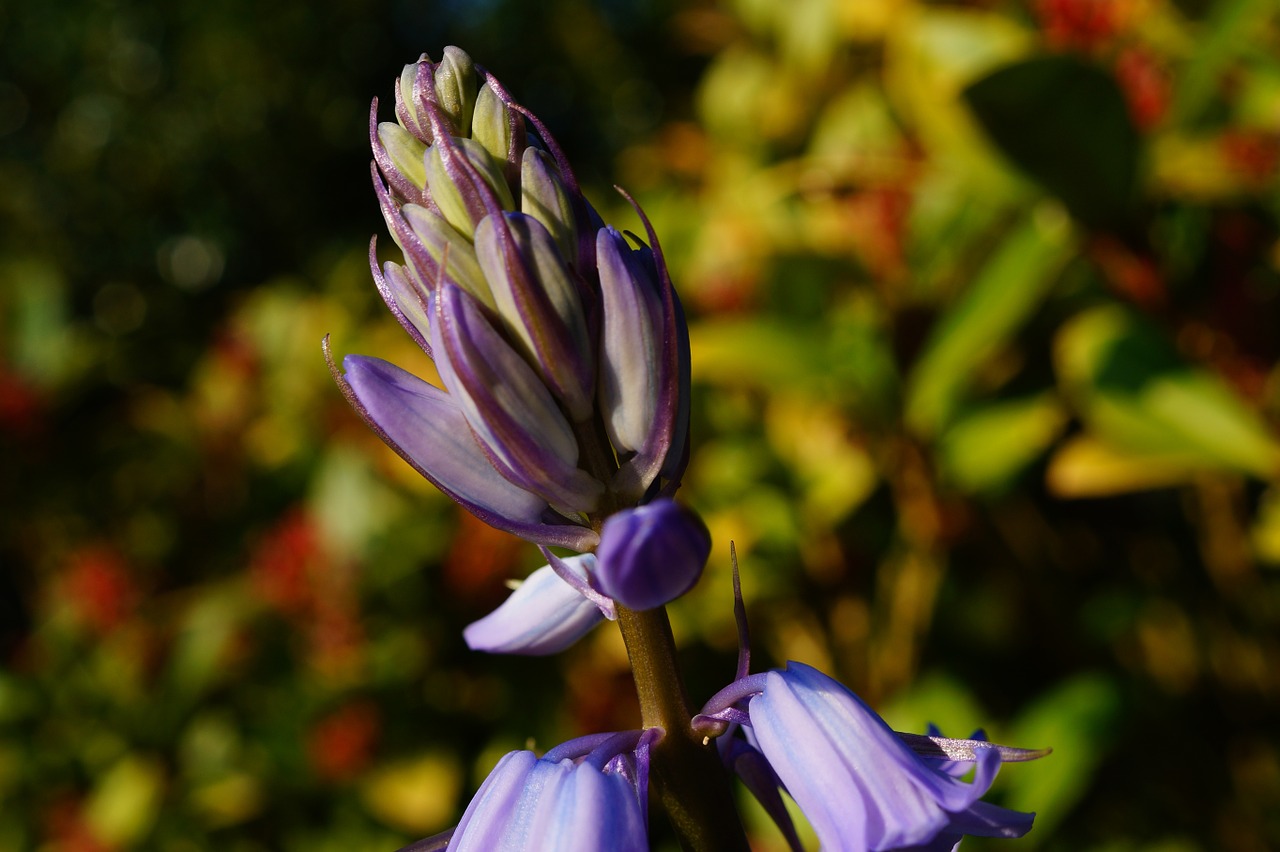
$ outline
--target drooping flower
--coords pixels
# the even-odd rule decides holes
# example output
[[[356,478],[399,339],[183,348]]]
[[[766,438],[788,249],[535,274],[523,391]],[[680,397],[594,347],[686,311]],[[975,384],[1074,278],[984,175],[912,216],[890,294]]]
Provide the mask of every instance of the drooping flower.
[[[1018,838],[1030,830],[1034,816],[982,802],[1003,760],[1030,760],[1046,753],[993,745],[983,739],[955,740],[936,736],[922,737],[896,733],[848,688],[810,666],[790,661],[785,669],[744,676],[713,697],[693,724],[706,735],[731,734],[741,725],[749,736],[721,750],[740,761],[744,749],[757,752],[812,825],[824,848],[850,850],[952,849],[963,835]],[[961,777],[972,767],[973,779],[966,783]]]
[[[662,735],[661,729],[653,728],[643,731],[593,735],[572,740],[554,748],[539,759],[531,750],[513,751],[502,757],[470,802],[460,822],[447,839],[447,852],[536,852],[540,850],[641,852],[648,849],[647,812],[649,749]],[[445,849],[444,836],[415,844],[407,849]]]
[[[370,117],[374,185],[386,223],[406,262],[378,265],[373,244],[369,252],[374,279],[388,307],[426,354],[434,359],[443,389],[382,360],[353,354],[330,368],[347,398],[378,435],[430,481],[485,522],[540,544],[592,551],[603,515],[673,493],[685,466],[688,411],[688,340],[682,313],[653,230],[642,214],[649,244],[606,226],[584,197],[563,154],[545,128],[464,52],[451,46],[438,64],[425,58],[405,68],[395,89],[395,122],[378,122],[376,99]]]

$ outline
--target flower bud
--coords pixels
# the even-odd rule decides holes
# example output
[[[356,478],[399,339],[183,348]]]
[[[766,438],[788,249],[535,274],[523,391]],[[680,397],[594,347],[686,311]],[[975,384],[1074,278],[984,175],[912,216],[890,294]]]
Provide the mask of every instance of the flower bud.
[[[603,525],[600,544],[597,550],[598,568],[597,578],[600,591],[630,609],[647,610],[666,604],[690,590],[700,577],[710,552],[710,534],[697,514],[666,498],[612,515]]]
[[[594,510],[604,490],[603,485],[577,466],[579,445],[567,421],[548,391],[528,365],[493,328],[473,298],[459,288],[446,283],[436,292],[431,345],[439,373],[451,396],[456,398],[471,428],[496,469],[513,484],[543,497],[554,507],[573,515]]]
[[[442,280],[447,280],[461,287],[492,311],[495,307],[493,296],[478,262],[473,244],[461,234],[441,216],[419,205],[405,204],[400,213],[433,260],[436,268],[447,260],[447,267],[444,271]]]
[[[475,66],[470,56],[459,48],[450,45],[444,49],[442,59],[434,68],[434,86],[437,103],[452,126],[453,135],[466,135],[471,127],[473,110],[476,102],[477,80]]]
[[[652,255],[645,250],[632,250],[622,235],[610,226],[597,233],[597,254],[603,305],[603,323],[600,352],[600,386],[602,410],[610,439],[620,451],[635,452],[644,447],[650,436],[659,400],[662,373],[665,367],[662,346],[662,303],[653,271]]]
[[[503,170],[509,180],[518,177],[519,159],[525,145],[524,121],[501,100],[486,82],[478,92],[471,128],[471,137],[483,147],[497,163],[503,164]]]
[[[469,239],[473,239],[477,224],[496,207],[511,209],[515,205],[509,186],[494,160],[479,143],[466,137],[437,142],[428,149],[425,156],[427,184],[430,195],[447,221]]]
[[[430,144],[433,138],[430,119],[421,106],[421,97],[424,78],[429,80],[432,66],[424,53],[418,62],[404,66],[394,92],[395,96],[396,114],[402,126],[425,145]]]
[[[377,132],[378,139],[388,154],[396,171],[420,190],[427,187],[427,178],[424,159],[427,147],[404,128],[394,122],[383,122],[378,125]]]
[[[594,361],[590,348],[585,317],[576,285],[547,229],[537,220],[518,212],[487,217],[474,232],[478,260],[492,289],[504,325],[519,342],[529,363],[535,367],[575,422],[581,422],[590,416],[593,408]]]

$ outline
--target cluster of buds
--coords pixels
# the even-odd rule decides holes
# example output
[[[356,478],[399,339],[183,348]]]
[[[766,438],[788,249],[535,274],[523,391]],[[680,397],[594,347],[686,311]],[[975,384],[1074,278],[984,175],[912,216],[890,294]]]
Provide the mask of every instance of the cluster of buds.
[[[483,521],[538,544],[594,552],[608,520],[621,526],[630,510],[672,497],[687,460],[689,361],[687,327],[653,230],[630,196],[647,233],[646,241],[605,224],[583,194],[566,160],[547,129],[465,53],[450,46],[438,64],[425,58],[405,68],[396,86],[395,122],[379,122],[376,99],[370,117],[374,185],[387,226],[406,262],[378,265],[375,241],[369,249],[374,278],[387,306],[436,366],[443,389],[378,358],[348,355],[334,375],[351,403],[377,433],[424,476]],[[664,604],[689,588],[701,573],[709,545],[703,525],[690,511],[672,506],[661,515],[664,541],[676,540],[684,558],[635,563],[635,548],[614,548],[619,558],[599,560],[596,573],[580,581],[551,562],[551,569],[610,614],[608,600],[641,610]]]

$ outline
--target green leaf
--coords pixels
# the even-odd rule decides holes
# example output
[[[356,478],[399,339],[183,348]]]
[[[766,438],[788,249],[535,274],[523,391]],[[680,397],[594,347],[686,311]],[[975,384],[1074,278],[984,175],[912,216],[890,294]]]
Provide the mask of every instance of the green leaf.
[[[1073,215],[1088,226],[1112,229],[1127,223],[1133,213],[1137,196],[1142,141],[1130,118],[1125,99],[1112,75],[1094,65],[1069,55],[1033,58],[1002,68],[968,87],[964,95],[975,116],[997,146],[1020,168],[1066,205]]]
[[[946,480],[964,490],[971,492],[996,492],[1008,486],[1012,479],[1040,456],[1060,433],[1067,418],[1057,397],[1050,392],[1031,397],[1000,402],[983,407],[963,417],[943,435],[939,447],[938,461]]]
[[[918,435],[931,436],[945,428],[977,368],[999,350],[1030,316],[1074,250],[1066,231],[1032,216],[1003,242],[975,280],[937,323],[908,381],[906,412],[908,424]]]
[[[1115,449],[1140,457],[1160,457],[1205,469],[1229,469],[1270,479],[1280,472],[1280,446],[1257,411],[1237,395],[1219,376],[1207,369],[1194,367],[1182,360],[1162,332],[1118,304],[1093,309],[1074,318],[1059,334],[1055,354],[1060,380],[1094,436]]]

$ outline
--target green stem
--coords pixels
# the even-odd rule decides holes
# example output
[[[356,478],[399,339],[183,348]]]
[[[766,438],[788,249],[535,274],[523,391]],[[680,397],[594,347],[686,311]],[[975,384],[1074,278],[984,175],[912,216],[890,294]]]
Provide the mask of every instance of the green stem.
[[[618,606],[618,622],[628,651],[645,727],[661,727],[667,733],[651,752],[651,776],[659,798],[672,823],[686,852],[748,852],[748,844],[735,806],[728,777],[713,746],[703,744],[690,725],[691,715],[675,655],[675,645],[665,607],[641,612]]]

